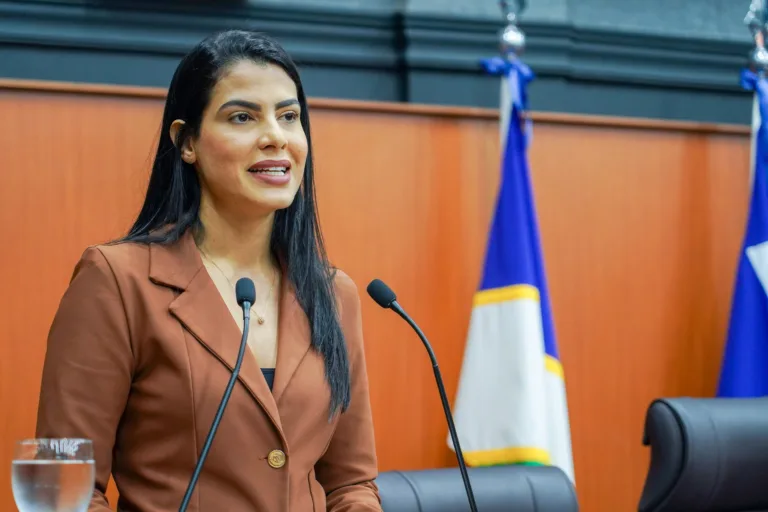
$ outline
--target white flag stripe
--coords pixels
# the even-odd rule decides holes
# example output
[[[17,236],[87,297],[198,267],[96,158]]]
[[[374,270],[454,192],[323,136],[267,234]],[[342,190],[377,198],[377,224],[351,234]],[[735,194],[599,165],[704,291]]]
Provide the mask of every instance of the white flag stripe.
[[[572,457],[572,450],[569,419],[565,386],[562,376],[547,372],[546,379],[547,386],[548,424],[549,442],[548,446],[551,459],[551,464],[560,468],[575,482],[575,476]]]
[[[479,306],[473,309],[468,340],[465,352],[464,367],[460,377],[455,410],[457,427],[465,453],[518,447],[544,449],[548,446],[546,421],[547,411],[546,402],[544,345],[539,301],[527,299]]]
[[[746,254],[752,268],[756,274],[765,292],[768,293],[768,242],[764,242],[746,248]]]

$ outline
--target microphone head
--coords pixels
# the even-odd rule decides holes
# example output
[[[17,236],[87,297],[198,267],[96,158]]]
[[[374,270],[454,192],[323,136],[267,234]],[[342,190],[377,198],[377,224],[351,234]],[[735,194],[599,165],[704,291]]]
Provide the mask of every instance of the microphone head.
[[[385,283],[378,279],[374,279],[367,287],[367,291],[371,298],[380,306],[386,309],[390,308],[397,299],[395,294]]]
[[[252,280],[248,278],[242,278],[237,281],[235,288],[236,296],[238,304],[242,307],[244,303],[254,304],[256,295],[255,286]]]

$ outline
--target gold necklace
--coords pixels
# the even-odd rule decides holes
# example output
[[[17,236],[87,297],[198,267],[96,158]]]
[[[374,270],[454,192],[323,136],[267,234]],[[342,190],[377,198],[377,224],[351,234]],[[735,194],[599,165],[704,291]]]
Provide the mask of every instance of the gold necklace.
[[[231,281],[231,280],[213,260],[205,253],[201,249],[201,254],[213,265],[216,267],[216,268],[227,281],[233,289],[236,288]],[[258,313],[255,309],[255,304],[250,307],[256,314],[257,323],[262,326],[265,322],[264,317]],[[267,302],[271,295],[276,279],[276,273],[273,278],[267,298]]]

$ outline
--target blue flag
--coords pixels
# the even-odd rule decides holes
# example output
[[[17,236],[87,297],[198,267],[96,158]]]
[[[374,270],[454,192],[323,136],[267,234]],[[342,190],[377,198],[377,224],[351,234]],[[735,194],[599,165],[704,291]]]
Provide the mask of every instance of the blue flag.
[[[760,122],[755,141],[756,148],[754,178],[746,232],[744,239],[733,297],[731,315],[718,391],[719,397],[755,397],[768,395],[768,185],[766,174],[768,170],[768,127],[765,122],[768,117],[768,84],[764,78],[746,70],[742,72],[742,86],[755,92],[759,106]]]
[[[509,114],[502,143],[501,185],[487,244],[481,283],[473,298],[473,307],[455,405],[455,420],[465,461],[469,466],[484,466],[504,464],[540,464],[557,466],[574,479],[569,420],[563,369],[558,354],[527,154],[532,132],[531,122],[526,116],[526,86],[534,78],[531,70],[519,60],[495,58],[483,62],[487,72],[502,77],[508,92],[508,104],[501,103],[502,113]]]

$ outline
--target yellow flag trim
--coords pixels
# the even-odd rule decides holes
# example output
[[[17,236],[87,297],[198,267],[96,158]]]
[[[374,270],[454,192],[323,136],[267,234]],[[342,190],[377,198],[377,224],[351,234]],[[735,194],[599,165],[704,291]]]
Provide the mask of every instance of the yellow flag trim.
[[[529,285],[514,285],[505,287],[485,290],[480,291],[475,294],[473,304],[476,306],[488,305],[515,300],[528,299],[539,301],[540,297],[538,289]]]
[[[543,449],[531,447],[513,447],[500,449],[463,452],[465,463],[473,467],[507,464],[526,463],[536,463],[544,465],[551,465],[551,458],[549,452]]]
[[[539,301],[540,297],[538,289],[530,285],[515,285],[511,286],[480,291],[475,294],[473,303],[474,307],[501,303],[516,300],[527,299]],[[557,376],[561,379],[564,379],[564,373],[561,362],[552,356],[545,355],[545,367],[547,371]]]

